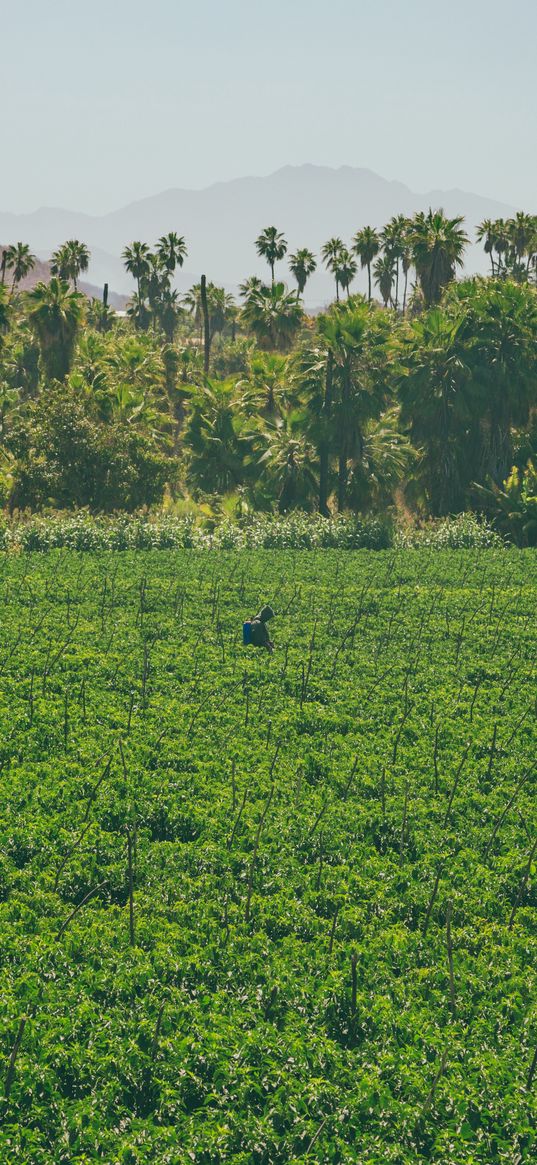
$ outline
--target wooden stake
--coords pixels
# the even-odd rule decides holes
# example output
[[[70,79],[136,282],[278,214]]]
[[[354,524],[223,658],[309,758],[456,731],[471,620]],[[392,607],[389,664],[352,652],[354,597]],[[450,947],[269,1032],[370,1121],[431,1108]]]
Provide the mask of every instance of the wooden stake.
[[[449,974],[450,1002],[452,1016],[454,1019],[456,1011],[455,990],[453,962],[453,954],[451,928],[452,910],[452,904],[451,900],[448,904],[446,918],[446,933],[448,960]]]

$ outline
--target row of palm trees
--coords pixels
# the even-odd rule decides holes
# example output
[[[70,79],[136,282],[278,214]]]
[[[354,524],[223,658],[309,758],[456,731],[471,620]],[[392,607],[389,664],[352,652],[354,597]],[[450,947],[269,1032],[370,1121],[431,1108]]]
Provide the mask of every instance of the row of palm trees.
[[[367,271],[369,302],[372,297],[372,282],[377,287],[385,306],[406,309],[409,273],[413,267],[426,307],[438,303],[444,287],[454,279],[457,268],[462,267],[464,254],[469,239],[463,228],[463,216],[445,217],[443,210],[420,212],[410,218],[401,214],[393,217],[382,230],[367,226],[356,232],[349,248],[340,237],[332,237],[321,247],[321,260],[334,277],[336,298],[339,303],[341,290],[349,294],[359,266]],[[522,280],[537,270],[537,217],[520,212],[511,220],[486,220],[478,226],[476,237],[490,256],[493,276],[509,275]],[[273,226],[264,229],[256,240],[256,250],[269,264],[273,287],[275,282],[275,264],[286,256],[288,245],[284,235]],[[289,268],[297,283],[298,295],[302,296],[308,279],[318,267],[313,251],[303,248],[289,256]]]
[[[394,216],[381,232],[368,225],[355,234],[349,248],[340,237],[332,237],[321,247],[321,260],[334,277],[336,302],[340,302],[340,291],[346,292],[348,297],[359,266],[367,271],[369,303],[372,298],[372,282],[378,289],[385,307],[401,308],[404,315],[407,305],[409,272],[414,268],[425,307],[438,303],[444,289],[454,278],[458,267],[462,267],[464,252],[469,240],[464,230],[462,217],[447,218],[442,210],[421,212],[410,219],[403,215]],[[265,288],[261,281],[253,277],[241,285],[241,294],[246,300],[246,315],[251,315],[250,304],[258,309],[261,299],[278,298],[283,302],[284,285],[275,281],[275,264],[287,254],[287,241],[282,233],[272,226],[262,231],[255,243],[258,254],[266,259],[271,271],[271,289]],[[297,298],[302,296],[308,279],[316,269],[317,263],[314,253],[304,247],[289,256],[289,267],[297,283]]]
[[[52,253],[50,265],[51,275],[72,283],[73,289],[77,292],[78,282],[81,274],[87,271],[89,265],[90,253],[87,245],[75,239],[67,241]],[[3,248],[0,261],[0,285],[5,285],[6,273],[10,272],[11,282],[10,297],[11,299],[17,287],[32,271],[36,267],[37,257],[32,253],[28,244],[19,242]]]
[[[343,290],[348,295],[359,266],[367,271],[369,302],[372,297],[372,283],[377,287],[385,306],[406,309],[409,272],[414,268],[427,306],[439,301],[444,286],[453,279],[457,268],[462,266],[464,252],[469,240],[463,229],[461,215],[449,220],[440,209],[409,218],[401,214],[393,217],[381,231],[368,225],[355,233],[349,248],[340,237],[332,237],[321,248],[321,260],[334,277],[337,302]],[[150,312],[164,320],[169,319],[178,303],[178,296],[171,286],[171,279],[177,267],[182,267],[187,253],[185,237],[172,232],[160,238],[153,252],[145,242],[134,242],[122,252],[126,268],[136,281],[137,291],[131,305],[135,321],[146,326]],[[512,219],[482,220],[475,235],[490,258],[492,277],[509,275],[518,279],[537,274],[537,216],[519,212]],[[85,244],[74,238],[65,242],[51,255],[51,274],[72,283],[75,292],[81,274],[88,270],[90,252]],[[0,260],[0,283],[4,285],[8,271],[11,279],[10,297],[35,266],[36,259],[27,244],[20,242],[3,248]],[[283,233],[272,226],[264,229],[255,241],[257,253],[267,260],[271,274],[271,286],[275,285],[275,265],[288,253],[288,243]],[[296,282],[298,295],[302,297],[308,280],[318,267],[314,252],[304,247],[289,255],[289,269]],[[241,286],[249,293],[260,288],[262,282],[254,277]],[[400,280],[404,289],[400,297]]]
[[[349,249],[338,236],[327,241],[320,251],[323,264],[334,276],[337,303],[343,290],[348,295],[359,266],[367,271],[369,302],[374,281],[385,306],[407,311],[409,271],[415,270],[417,292],[426,308],[438,303],[446,286],[453,281],[468,242],[461,217],[447,218],[441,210],[415,214],[412,219],[396,215],[380,232],[369,225],[356,233]],[[138,284],[127,311],[136,327],[143,332],[153,323],[172,342],[181,311],[187,310],[198,329],[208,371],[213,338],[230,324],[233,339],[240,310],[225,289],[203,279],[181,299],[171,283],[177,267],[182,267],[188,250],[184,236],[171,232],[160,237],[153,250],[144,242],[134,242],[122,252],[126,268]],[[307,281],[318,265],[314,253],[303,247],[289,256],[289,266],[298,286],[296,293],[289,291],[283,281],[276,281],[275,266],[287,255],[287,239],[274,227],[267,227],[256,240],[257,253],[266,259],[271,273],[270,285],[255,276],[244,281],[238,290],[243,303],[240,319],[263,350],[290,351],[304,321],[301,301]],[[520,212],[512,220],[483,221],[476,232],[490,258],[494,278],[509,276],[522,281],[537,273],[537,217]],[[70,239],[53,253],[51,263],[52,280],[48,293],[37,292],[43,311],[57,315],[61,332],[63,312],[70,312],[69,283],[76,295],[80,275],[88,269],[90,254],[86,244]],[[37,261],[27,244],[19,243],[3,249],[0,265],[0,286],[5,284],[7,272],[10,278],[9,303],[18,284],[30,273]],[[94,304],[95,326],[102,332],[111,326],[111,314],[106,303]],[[61,360],[56,375],[68,365],[69,354]]]
[[[464,230],[462,217],[447,218],[442,210],[421,212],[410,219],[403,215],[396,216],[380,231],[368,226],[357,232],[349,249],[339,237],[330,238],[321,249],[321,260],[334,277],[337,303],[342,289],[348,295],[360,265],[368,274],[368,300],[372,300],[372,281],[377,286],[385,306],[406,311],[410,269],[414,268],[425,307],[439,303],[444,288],[454,279],[458,267],[462,267],[465,248],[469,240]],[[213,335],[237,313],[232,298],[221,288],[203,282],[193,288],[181,304],[177,292],[171,289],[171,278],[177,266],[182,266],[187,253],[185,238],[173,233],[161,237],[154,251],[144,242],[134,242],[122,252],[126,268],[137,281],[137,293],[132,297],[129,312],[138,328],[146,329],[151,321],[159,323],[168,338],[172,338],[179,307],[185,307],[192,314],[204,337],[207,366]],[[308,280],[317,268],[316,256],[308,248],[302,248],[289,255],[289,268],[297,283],[297,294],[289,292],[283,281],[276,280],[276,266],[288,253],[288,244],[284,234],[275,227],[264,228],[255,242],[257,253],[265,259],[270,269],[270,285],[253,275],[240,285],[240,295],[243,300],[242,319],[262,347],[288,351],[302,322],[301,299]]]
[[[477,239],[483,243],[485,252],[489,255],[491,264],[491,273],[493,277],[509,275],[520,278],[527,277],[536,266],[537,260],[537,215],[530,215],[519,211],[513,218],[507,220],[500,218],[495,220],[485,219],[477,228]]]

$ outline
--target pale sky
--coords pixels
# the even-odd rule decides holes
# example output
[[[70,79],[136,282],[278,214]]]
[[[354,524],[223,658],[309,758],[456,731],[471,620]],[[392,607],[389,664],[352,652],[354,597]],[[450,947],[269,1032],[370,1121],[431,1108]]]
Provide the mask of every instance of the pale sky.
[[[1,151],[0,210],[26,212],[46,204],[98,214],[174,186],[198,188],[219,180],[269,173],[285,164],[361,165],[421,191],[459,187],[537,212],[537,0],[291,0],[0,0],[0,135]]]

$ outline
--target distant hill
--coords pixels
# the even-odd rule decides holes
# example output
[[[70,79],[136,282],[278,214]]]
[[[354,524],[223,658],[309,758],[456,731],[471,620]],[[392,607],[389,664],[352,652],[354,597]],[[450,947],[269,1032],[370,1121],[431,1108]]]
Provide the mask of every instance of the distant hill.
[[[535,207],[516,208],[484,196],[454,189],[418,193],[401,183],[387,180],[369,170],[344,166],[337,168],[307,165],[287,166],[266,177],[249,177],[214,184],[202,190],[172,189],[98,217],[55,208],[42,208],[30,214],[19,215],[0,212],[0,237],[28,242],[39,254],[48,254],[68,237],[76,237],[87,243],[93,255],[88,277],[99,287],[106,281],[116,292],[128,292],[134,288],[120,261],[123,247],[138,238],[152,244],[160,235],[173,229],[187,238],[189,267],[178,274],[177,287],[187,289],[203,270],[209,278],[235,290],[241,280],[251,274],[267,274],[266,265],[256,256],[254,240],[265,225],[275,225],[286,234],[291,249],[308,245],[318,256],[322,243],[330,236],[339,235],[349,242],[356,230],[367,224],[380,228],[395,213],[409,214],[442,206],[448,215],[464,214],[468,233],[473,238],[476,224],[486,217],[511,216],[517,208],[535,212]],[[311,307],[325,302],[332,297],[332,280],[322,269],[311,279],[307,289],[307,301]],[[473,246],[468,251],[467,270],[486,270],[487,262],[481,248]],[[289,280],[286,261],[278,265],[278,274]],[[365,288],[365,281],[358,280],[355,288]]]

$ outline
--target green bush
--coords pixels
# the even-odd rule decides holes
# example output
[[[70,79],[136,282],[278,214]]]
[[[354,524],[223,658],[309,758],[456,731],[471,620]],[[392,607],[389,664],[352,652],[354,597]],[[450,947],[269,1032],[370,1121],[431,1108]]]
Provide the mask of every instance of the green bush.
[[[399,529],[396,534],[394,543],[397,548],[404,549],[414,548],[419,549],[429,547],[436,550],[445,549],[475,549],[498,548],[505,544],[503,540],[488,522],[472,513],[464,513],[456,516],[429,522],[421,527]]]
[[[129,512],[161,501],[166,482],[174,475],[174,462],[159,452],[153,439],[120,422],[103,427],[94,420],[86,403],[67,391],[64,386],[52,387],[47,396],[31,403],[26,416],[15,425],[8,441],[17,461],[13,472],[14,482],[10,503],[12,508],[40,510],[50,505],[58,509],[80,507],[107,512],[122,509]]]

